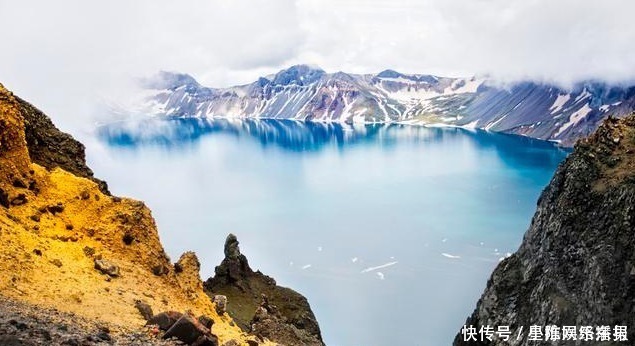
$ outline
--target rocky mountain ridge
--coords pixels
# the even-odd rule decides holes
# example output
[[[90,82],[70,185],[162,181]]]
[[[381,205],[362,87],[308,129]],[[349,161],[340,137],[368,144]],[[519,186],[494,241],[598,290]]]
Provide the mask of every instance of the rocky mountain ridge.
[[[404,74],[391,70],[370,74],[327,73],[319,68],[305,65],[296,65],[272,75],[263,77],[250,84],[226,88],[211,88],[200,85],[193,77],[180,73],[162,72],[142,82],[143,96],[134,109],[124,111],[158,116],[210,118],[214,117],[267,118],[330,122],[396,122],[440,126],[460,126],[528,136],[545,140],[555,141],[567,146],[588,135],[608,116],[623,116],[635,109],[635,86],[610,85],[596,81],[580,82],[568,90],[552,85],[529,82],[522,82],[500,87],[495,81],[484,78],[453,78],[414,74]]]
[[[466,321],[466,326],[472,326],[476,332],[475,338],[459,332],[453,345],[509,345],[516,346],[578,344],[573,341],[560,341],[546,340],[548,325],[552,335],[563,338],[563,326],[574,328],[577,339],[586,327],[585,345],[616,345],[633,344],[619,340],[617,326],[626,326],[625,338],[635,341],[635,244],[633,240],[635,235],[635,114],[620,120],[610,117],[588,138],[578,142],[573,152],[561,165],[540,197],[535,215],[518,251],[500,263],[494,271],[474,312]],[[489,326],[495,330],[500,326],[508,326],[514,334],[508,341],[495,335],[491,340],[481,337],[478,331]],[[540,338],[531,340],[529,333],[531,326],[541,327]],[[518,337],[522,327],[525,331]]]
[[[273,278],[251,269],[247,259],[240,251],[237,238],[231,233],[227,238],[224,249],[225,257],[221,264],[215,268],[215,275],[207,280],[204,284],[206,291],[212,296],[219,294],[238,304],[231,304],[227,307],[229,313],[243,330],[264,338],[290,346],[324,346],[318,323],[305,297],[288,288],[278,286]]]

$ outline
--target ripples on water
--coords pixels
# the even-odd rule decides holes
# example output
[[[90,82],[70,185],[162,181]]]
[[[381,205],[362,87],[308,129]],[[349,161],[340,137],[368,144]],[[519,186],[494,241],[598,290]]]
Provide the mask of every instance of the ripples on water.
[[[307,296],[319,320],[327,344],[338,346],[369,345],[448,345],[474,306],[491,272],[501,257],[516,249],[534,211],[536,199],[567,152],[551,144],[522,137],[451,128],[429,128],[395,124],[358,125],[311,123],[283,120],[172,119],[121,123],[100,127],[97,134],[104,144],[94,168],[119,193],[145,200],[154,211],[165,247],[174,258],[185,250],[195,250],[201,259],[203,276],[209,276],[222,258],[222,242],[229,231],[237,234],[252,265]]]

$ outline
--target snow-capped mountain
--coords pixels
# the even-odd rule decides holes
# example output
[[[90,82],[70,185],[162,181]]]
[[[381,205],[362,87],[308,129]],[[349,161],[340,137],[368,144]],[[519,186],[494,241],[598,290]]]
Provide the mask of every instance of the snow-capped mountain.
[[[327,73],[320,68],[303,65],[297,65],[258,80],[250,84],[221,89],[204,87],[189,75],[165,72],[143,81],[144,93],[142,112],[153,115],[175,117],[221,117],[264,118],[348,122],[402,122],[433,125],[460,126],[524,135],[570,145],[578,138],[587,135],[597,127],[600,121],[609,115],[622,116],[635,109],[635,87],[612,86],[597,82],[580,83],[569,91],[553,86],[528,82],[518,83],[510,87],[499,87],[491,81],[483,78],[451,78],[428,75],[409,75],[390,70],[375,74]]]

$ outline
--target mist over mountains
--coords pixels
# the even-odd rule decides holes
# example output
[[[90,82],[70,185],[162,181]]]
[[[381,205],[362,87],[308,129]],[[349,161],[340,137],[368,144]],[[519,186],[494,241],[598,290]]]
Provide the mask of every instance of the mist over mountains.
[[[569,90],[557,86],[527,81],[504,86],[489,78],[454,78],[420,74],[405,74],[392,70],[386,70],[376,74],[351,74],[343,72],[328,73],[316,66],[296,65],[271,75],[265,76],[249,84],[225,88],[204,87],[188,74],[163,72],[142,81],[143,92],[142,101],[135,111],[148,115],[167,117],[291,119],[309,121],[355,123],[397,122],[433,126],[456,126],[522,135],[572,145],[576,139],[587,136],[609,115],[620,117],[630,113],[635,107],[635,86],[611,85],[603,82],[591,81],[577,83]]]

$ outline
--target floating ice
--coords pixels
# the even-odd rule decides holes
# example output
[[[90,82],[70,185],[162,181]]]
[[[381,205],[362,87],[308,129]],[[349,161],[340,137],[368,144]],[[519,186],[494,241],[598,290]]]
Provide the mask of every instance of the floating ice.
[[[310,264],[306,264],[308,265],[305,265],[301,268],[304,270],[308,269],[309,267],[310,269],[312,265]]]
[[[384,274],[382,272],[378,272],[376,273],[378,277],[380,280],[384,280],[385,278]]]
[[[361,271],[361,273],[365,273],[392,266],[397,264],[398,263],[397,261],[393,261],[385,264],[373,267],[369,267]]]
[[[454,259],[460,259],[461,257],[456,255],[452,255],[447,253],[442,253],[441,255],[447,258]]]

